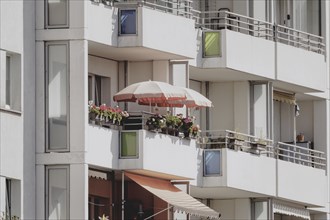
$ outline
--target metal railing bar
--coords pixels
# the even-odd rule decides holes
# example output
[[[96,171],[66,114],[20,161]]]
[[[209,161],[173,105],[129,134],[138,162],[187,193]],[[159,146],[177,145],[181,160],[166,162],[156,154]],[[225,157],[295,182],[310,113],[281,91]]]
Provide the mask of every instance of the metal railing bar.
[[[325,153],[324,152],[312,149],[309,149],[295,145],[284,143],[282,142],[278,142],[279,145],[288,146],[304,150],[308,150],[312,152],[321,153],[325,155]]]
[[[317,38],[322,39],[324,38],[321,36],[316,35],[305,32],[298,30],[287,27],[281,25],[277,25],[278,28],[281,28],[295,32],[303,34]]]

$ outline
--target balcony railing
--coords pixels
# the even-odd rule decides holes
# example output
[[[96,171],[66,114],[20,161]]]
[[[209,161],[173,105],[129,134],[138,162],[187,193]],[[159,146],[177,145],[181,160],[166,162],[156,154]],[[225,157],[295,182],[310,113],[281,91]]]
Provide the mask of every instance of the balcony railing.
[[[325,45],[323,37],[307,33],[283,26],[241,15],[227,11],[211,11],[203,12],[195,10],[192,10],[193,15],[192,18],[195,19],[196,27],[203,28],[209,30],[217,30],[226,29],[241,33],[274,41],[321,54],[325,54]]]
[[[149,8],[163,12],[179,16],[187,17],[188,18],[192,18],[192,1],[190,0],[182,0],[178,1],[168,0],[122,0],[122,1],[115,3],[114,2],[114,6],[119,7],[125,7],[129,6],[134,7],[145,7]]]
[[[274,157],[275,153],[273,145],[273,141],[268,139],[259,138],[255,136],[245,134],[233,131],[227,130],[220,130],[216,131],[212,130],[213,131],[205,131],[201,132],[200,136],[197,140],[197,142],[202,148],[207,149],[212,149],[227,148],[232,149],[237,151],[241,151],[260,155],[264,155],[268,157]]]
[[[320,151],[315,150],[294,145],[281,142],[278,142],[276,149],[276,152],[277,158],[282,160],[287,161],[294,163],[321,169],[326,169],[326,160],[325,153]]]
[[[325,52],[325,45],[323,42],[323,38],[319,36],[300,31],[294,29],[279,25],[276,25],[276,34],[275,39],[279,42],[290,45],[296,47],[322,54],[326,53]]]
[[[259,138],[258,137],[241,133],[227,130],[223,131],[205,131],[201,132],[200,136],[197,140],[197,142],[201,148],[208,149],[217,149],[226,148],[234,150],[239,151],[270,157],[302,165],[320,169],[326,169],[326,157],[324,152],[319,151],[290,144],[279,142],[275,145],[274,145],[272,140]]]
[[[199,132],[197,139],[197,144],[204,149],[219,149],[226,148],[238,151],[275,158],[281,160],[325,170],[327,162],[326,156],[324,152],[291,144],[280,142],[274,145],[272,140],[229,130],[209,130],[207,131]],[[95,117],[95,111],[89,113],[89,123],[98,125],[104,127],[108,127],[114,129],[126,130],[127,135],[131,135],[130,130],[139,130],[141,129],[150,130],[150,126],[146,125],[151,116],[155,116],[155,114],[143,111],[129,113],[129,117],[124,118],[120,121],[116,120],[108,120],[105,112]],[[173,136],[186,137],[182,135],[167,133],[164,134],[169,134]],[[117,114],[123,114],[123,111],[117,111]],[[163,132],[162,129],[158,129],[157,132]],[[197,138],[191,136],[186,138]]]
[[[195,20],[197,26],[207,29],[216,30],[227,29],[246,34],[266,39],[273,40],[274,35],[273,30],[273,24],[263,21],[249,17],[237,14],[227,11],[213,11],[201,12],[194,10],[193,13],[193,17]]]

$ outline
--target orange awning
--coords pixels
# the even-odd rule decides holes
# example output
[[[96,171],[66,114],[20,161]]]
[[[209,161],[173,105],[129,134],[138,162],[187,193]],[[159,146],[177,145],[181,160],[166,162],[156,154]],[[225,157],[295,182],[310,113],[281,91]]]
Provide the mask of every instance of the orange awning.
[[[186,193],[185,193],[173,185],[170,181],[162,180],[144,176],[142,176],[126,172],[125,175],[129,178],[148,191],[169,204],[173,206],[174,211],[179,211],[184,212],[190,215],[193,215],[205,217],[212,219],[220,219],[221,214],[213,210]]]

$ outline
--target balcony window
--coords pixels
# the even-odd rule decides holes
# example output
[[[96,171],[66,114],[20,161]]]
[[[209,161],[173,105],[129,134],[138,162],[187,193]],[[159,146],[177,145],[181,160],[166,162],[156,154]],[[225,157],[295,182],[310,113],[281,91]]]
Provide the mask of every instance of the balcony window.
[[[109,77],[105,77],[93,74],[89,74],[88,77],[88,100],[93,102],[96,106],[99,106],[103,104],[110,105],[111,95],[111,80]]]
[[[203,45],[203,56],[206,57],[212,57],[221,56],[220,39],[220,32],[204,32]]]
[[[46,43],[47,56],[46,69],[46,125],[46,138],[47,147],[46,151],[69,151],[69,107],[68,103],[69,97],[69,74],[68,67],[69,69],[68,60],[68,43],[64,42],[58,43]]]
[[[205,150],[204,153],[204,176],[221,175],[221,154],[219,150]]]
[[[21,59],[20,55],[6,52],[4,63],[5,69],[6,71],[4,72],[2,76],[5,82],[3,87],[0,90],[0,95],[2,92],[1,99],[1,105],[0,107],[9,110],[21,111]]]
[[[252,220],[261,220],[272,219],[271,216],[270,205],[271,201],[268,199],[264,199],[260,198],[262,199],[252,199],[251,203],[252,209]]]
[[[134,9],[128,9],[126,10],[121,10],[120,13],[120,35],[130,35],[135,34],[137,33],[136,26],[137,28],[136,10]]]
[[[68,27],[69,23],[68,19],[69,11],[69,1],[67,0],[46,0],[46,10],[45,8],[46,14],[46,27],[49,28],[64,28]]]
[[[138,157],[138,145],[137,132],[133,131],[134,132],[121,132],[121,142],[120,157],[123,158],[127,158]]]
[[[46,219],[70,219],[69,214],[69,166],[47,166],[46,169]]]
[[[264,139],[269,137],[270,129],[270,118],[269,113],[272,106],[270,98],[271,90],[271,83],[265,82],[251,82],[250,86],[250,95],[251,99],[250,100],[251,110],[250,115],[251,113],[251,129],[252,135],[253,135],[259,138],[263,138]]]

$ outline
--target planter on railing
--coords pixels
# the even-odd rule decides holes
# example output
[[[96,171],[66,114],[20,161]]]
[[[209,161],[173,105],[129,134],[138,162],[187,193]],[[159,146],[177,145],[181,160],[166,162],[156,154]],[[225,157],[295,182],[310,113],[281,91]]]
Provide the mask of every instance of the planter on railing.
[[[129,114],[125,111],[123,111],[118,107],[113,108],[105,105],[105,104],[100,105],[102,106],[97,106],[92,103],[94,102],[90,102],[88,107],[89,111],[89,123],[90,123],[102,126],[110,127],[111,125],[120,126],[122,125],[125,120],[129,117]]]
[[[155,114],[149,117],[146,122],[146,125],[149,131],[158,132],[165,134],[167,134],[173,136],[178,136],[184,138],[195,138],[198,136],[199,130],[199,126],[194,124],[194,122],[195,118],[191,116],[189,117],[184,118],[182,114],[174,115],[172,115],[169,113],[165,115]]]

